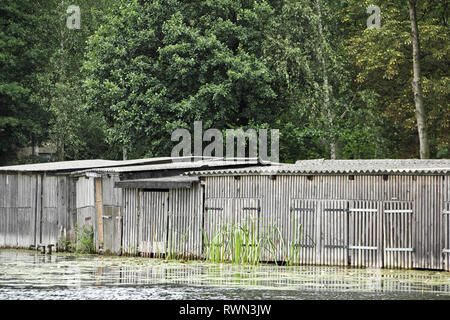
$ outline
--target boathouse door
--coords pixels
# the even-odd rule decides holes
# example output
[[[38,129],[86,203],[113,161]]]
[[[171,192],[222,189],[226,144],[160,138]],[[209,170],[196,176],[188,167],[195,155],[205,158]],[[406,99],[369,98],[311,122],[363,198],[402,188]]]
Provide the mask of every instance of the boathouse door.
[[[444,265],[445,270],[450,271],[450,202],[444,202],[444,205],[442,213],[442,230],[443,242],[442,240],[443,248],[442,253]]]
[[[348,261],[348,202],[345,200],[325,200],[303,199],[291,199],[291,203],[289,224],[285,232],[287,236],[289,259],[296,263],[305,264],[328,265],[347,265]]]
[[[140,208],[138,227],[138,246],[141,256],[158,256],[166,253],[166,247],[168,223],[168,203],[169,191],[148,191],[144,190],[139,190]]]
[[[112,253],[119,253],[120,251],[121,242],[122,224],[120,212],[120,207],[112,206],[103,206],[103,234],[104,232],[103,241],[104,241],[103,246],[105,252]]]
[[[318,204],[316,200],[293,199],[291,201],[290,215],[289,222],[290,226],[284,230],[287,235],[287,241],[289,245],[289,255],[291,256],[294,263],[305,265],[316,264],[316,248],[318,244],[318,231],[317,227],[318,225],[317,210]]]
[[[358,267],[382,267],[383,261],[382,223],[382,202],[376,201],[355,200],[350,202],[349,207],[349,259],[350,265]]]
[[[325,265],[348,265],[348,202],[345,200],[321,200],[318,207],[319,211],[320,240],[320,264]]]
[[[383,237],[384,259],[384,267],[391,268],[407,268],[409,269],[413,267],[414,249],[413,241],[415,224],[414,217],[414,204],[410,201],[386,201],[383,205]]]
[[[230,243],[231,239],[230,236],[233,230],[245,230],[256,242],[259,236],[261,220],[260,217],[260,200],[256,198],[207,198],[205,202],[204,219],[204,246],[207,251],[213,248],[210,246],[220,247]],[[251,246],[251,243],[246,244]]]

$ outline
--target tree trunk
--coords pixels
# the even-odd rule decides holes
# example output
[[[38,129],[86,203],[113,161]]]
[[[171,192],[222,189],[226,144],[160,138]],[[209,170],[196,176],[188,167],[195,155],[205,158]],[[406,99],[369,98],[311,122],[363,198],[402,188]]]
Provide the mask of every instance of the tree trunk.
[[[409,0],[409,12],[411,24],[411,36],[413,51],[413,76],[412,87],[414,95],[415,109],[420,147],[420,159],[428,159],[430,155],[429,152],[429,146],[426,119],[425,107],[423,102],[422,79],[420,61],[420,48],[419,35],[416,14],[416,0]]]
[[[127,160],[128,158],[128,154],[127,147],[125,146],[123,146],[123,160]]]
[[[330,131],[332,130],[333,126],[333,120],[334,116],[330,107],[330,89],[327,71],[326,67],[324,43],[325,41],[323,34],[321,9],[320,6],[320,0],[316,0],[315,2],[318,18],[319,47],[319,58],[321,65],[323,77],[323,81],[324,99],[323,103],[324,105],[324,111],[328,119],[328,123]],[[337,147],[336,140],[334,134],[329,135],[330,159],[336,159]]]
[[[57,160],[60,161],[64,161],[65,159],[65,150],[64,139],[60,138],[59,141],[59,143],[57,145]]]

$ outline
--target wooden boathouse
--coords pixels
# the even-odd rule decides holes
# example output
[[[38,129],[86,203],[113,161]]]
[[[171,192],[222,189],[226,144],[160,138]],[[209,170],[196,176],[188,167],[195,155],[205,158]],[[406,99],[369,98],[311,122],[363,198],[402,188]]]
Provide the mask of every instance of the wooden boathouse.
[[[223,226],[231,224],[239,225],[250,219],[255,222],[259,239],[271,236],[276,250],[261,252],[261,260],[283,261],[294,247],[298,252],[296,263],[306,265],[335,265],[364,267],[450,270],[450,160],[303,160],[293,164],[235,163],[217,160],[180,163],[145,163],[130,165],[96,167],[92,166],[61,172],[55,177],[73,182],[69,192],[57,185],[47,193],[41,191],[25,200],[20,194],[29,194],[26,188],[42,185],[42,173],[7,172],[0,167],[0,238],[0,246],[26,247],[47,238],[45,228],[56,230],[67,221],[68,225],[90,223],[94,226],[96,247],[116,253],[149,256],[173,253],[187,257],[205,257],[205,236],[210,237]],[[52,216],[68,215],[57,219],[56,228],[54,220],[42,218],[48,208],[58,208],[58,203],[69,203],[70,210],[62,209]],[[65,200],[59,200],[55,194],[66,194]],[[11,179],[18,180],[11,187]],[[52,200],[53,207],[46,206]],[[279,232],[273,233],[275,227]]]
[[[96,250],[104,249],[119,255],[122,251],[122,206],[122,190],[115,188],[114,184],[120,179],[119,174],[124,178],[162,177],[181,174],[188,170],[228,168],[240,168],[248,166],[263,165],[256,159],[246,159],[242,161],[225,161],[221,158],[188,156],[189,157],[168,157],[120,161],[102,160],[86,160],[57,162],[0,167],[0,248],[27,248],[40,245],[57,245],[62,238],[74,242],[76,226],[92,225],[94,233],[94,242]],[[125,227],[130,222],[125,219]]]
[[[280,231],[272,241],[278,245],[276,251],[262,253],[262,259],[283,261],[293,247],[300,248],[297,263],[308,265],[335,265],[365,267],[443,269],[449,270],[450,228],[450,187],[449,180],[450,160],[306,160],[290,165],[222,169],[224,170],[190,171],[179,177],[121,180],[115,184],[124,190],[124,219],[136,222],[123,224],[124,243],[147,255],[162,250],[174,250],[180,254],[199,256],[205,251],[205,233],[216,231],[229,224],[239,225],[250,218],[257,222],[258,237],[263,238],[275,227]],[[152,230],[161,230],[165,232],[161,237]]]
[[[204,186],[205,201],[204,210],[205,218],[221,214],[218,219],[238,219],[251,214],[258,216],[259,232],[266,232],[275,224],[281,231],[285,241],[301,247],[299,263],[313,265],[346,265],[364,267],[444,269],[450,270],[450,176],[450,160],[305,160],[292,165],[196,172],[189,173],[201,178]],[[296,239],[296,223],[302,225],[300,237]],[[277,260],[282,258],[281,247],[277,254]]]
[[[42,244],[46,245],[51,244],[56,245],[60,237],[65,236],[69,237],[73,234],[77,221],[85,212],[85,206],[76,198],[77,193],[82,194],[91,194],[94,199],[94,184],[77,182],[71,173],[92,168],[100,168],[130,166],[136,165],[170,163],[173,158],[154,158],[122,161],[100,160],[91,160],[69,161],[0,167],[0,247],[27,248],[31,245]],[[112,188],[104,193],[107,199],[116,197]],[[113,187],[114,181],[111,181]]]

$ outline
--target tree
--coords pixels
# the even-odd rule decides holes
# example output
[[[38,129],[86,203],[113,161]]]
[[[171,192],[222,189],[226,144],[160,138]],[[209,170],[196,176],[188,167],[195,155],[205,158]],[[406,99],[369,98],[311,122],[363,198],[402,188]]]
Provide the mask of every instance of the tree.
[[[380,136],[385,147],[383,152],[386,157],[408,158],[420,156],[420,140],[418,134],[418,125],[415,113],[415,103],[411,88],[411,84],[414,79],[412,55],[411,21],[404,1],[391,1],[380,4],[382,17],[380,29],[367,29],[365,9],[373,1],[361,1],[351,0],[342,11],[341,21],[343,21],[346,32],[346,49],[353,64],[352,73],[355,80],[352,86],[352,91],[360,94],[355,95],[355,103],[360,104],[365,103],[362,98],[369,102],[374,114],[383,125]],[[449,133],[450,115],[448,111],[449,87],[448,67],[449,63],[449,31],[447,23],[445,5],[438,1],[425,0],[416,3],[417,23],[421,31],[420,38],[420,54],[423,95],[423,104],[426,108],[426,123],[431,157],[449,157]]]
[[[188,3],[176,0],[164,1],[157,0],[150,2],[133,1],[126,4],[118,4],[107,20],[89,40],[87,60],[84,66],[87,76],[84,82],[90,109],[102,112],[110,128],[109,135],[110,143],[127,147],[129,157],[167,155],[173,146],[170,140],[171,132],[177,128],[191,128],[195,120],[203,120],[204,128],[212,127],[223,129],[273,123],[281,108],[276,96],[273,74],[262,60],[264,37],[264,31],[270,26],[274,13],[273,8],[265,1],[238,2],[226,0],[216,1],[193,1]]]
[[[426,120],[426,113],[423,100],[422,79],[420,61],[420,51],[419,32],[417,23],[416,8],[416,0],[408,0],[409,8],[409,13],[411,24],[411,33],[413,52],[413,76],[412,87],[414,95],[415,108],[417,121],[417,125],[420,145],[420,159],[428,159],[430,155],[429,148]]]
[[[51,49],[50,59],[40,73],[36,74],[39,86],[32,96],[34,100],[44,106],[49,115],[49,138],[57,147],[57,157],[58,161],[83,158],[83,154],[98,157],[106,148],[103,125],[101,119],[97,114],[86,112],[83,105],[84,101],[82,90],[82,83],[83,75],[81,71],[87,39],[97,29],[102,12],[106,12],[109,7],[106,1],[83,0],[77,2],[80,8],[81,18],[80,29],[68,29],[67,24],[67,9],[70,2],[59,0],[51,0],[51,6],[47,7],[43,15],[50,26],[47,30],[47,44]],[[95,129],[91,124],[95,122],[99,126]],[[88,133],[93,136],[90,139]]]
[[[41,105],[34,103],[30,98],[36,83],[35,74],[48,60],[48,48],[39,40],[42,21],[39,16],[39,8],[36,4],[23,0],[7,0],[0,3],[0,67],[2,71],[0,77],[0,164],[15,160],[17,149],[25,146],[30,142],[37,143],[45,139],[47,116]]]

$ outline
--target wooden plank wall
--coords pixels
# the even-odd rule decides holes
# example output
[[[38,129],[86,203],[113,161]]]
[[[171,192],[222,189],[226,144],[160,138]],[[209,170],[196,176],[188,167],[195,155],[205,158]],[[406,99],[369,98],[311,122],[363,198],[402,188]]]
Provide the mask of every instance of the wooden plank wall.
[[[35,233],[36,199],[37,175],[7,174],[0,174],[0,247],[25,248],[35,244]]]
[[[102,183],[103,224],[103,231],[104,245],[103,247],[106,253],[119,254],[121,250],[122,222],[121,208],[122,204],[122,190],[114,187],[115,182],[120,180],[118,175],[104,174],[101,179]]]
[[[74,185],[71,179],[65,176],[50,176],[38,174],[0,174],[0,247],[7,247],[28,248],[32,245],[42,244],[57,244],[59,238],[72,230],[74,225],[73,221],[74,205],[70,200]]]
[[[443,197],[442,209],[441,213],[442,225],[442,260],[443,266],[445,270],[450,271],[450,177],[446,176],[442,181]]]
[[[140,191],[141,193],[140,199],[141,213],[139,220],[139,251],[141,255],[147,257],[152,254],[158,256],[166,253],[168,221],[168,213],[169,209],[168,198],[168,192],[160,192]]]
[[[275,227],[282,231],[285,244],[295,241],[295,220],[302,224],[303,234],[298,245],[302,247],[299,257],[301,264],[342,265],[375,267],[443,269],[444,263],[442,252],[444,244],[445,221],[442,221],[442,176],[402,176],[398,175],[348,176],[305,176],[283,175],[275,176],[209,176],[205,177],[205,196],[210,202],[214,199],[253,198],[261,198],[261,236]],[[283,260],[286,256],[286,248],[278,238],[273,241],[278,245],[276,253],[271,259]],[[305,208],[303,212],[292,208]],[[312,239],[303,239],[306,235]],[[268,253],[262,256],[268,258]]]
[[[203,222],[203,197],[200,184],[196,184],[190,189],[174,189],[169,192],[168,240],[168,252],[172,254],[180,255],[184,258],[200,258],[203,252],[202,240]]]
[[[352,200],[354,201],[350,201],[349,216],[349,255],[350,265],[355,266],[382,267],[383,263],[383,246],[382,229],[383,225],[382,202],[378,201]]]
[[[202,243],[203,209],[203,198],[200,185],[196,184],[192,189],[176,189],[169,192],[149,192],[136,189],[123,189],[122,249],[124,254],[135,255],[140,254],[147,256],[156,250],[160,250],[159,245],[162,241],[165,245],[164,250],[166,254],[180,256],[186,258],[202,257],[203,249]],[[153,225],[166,228],[161,230],[154,229]],[[158,242],[158,249],[154,242]]]
[[[122,195],[123,203],[122,236],[122,253],[125,255],[135,255],[139,253],[138,250],[139,245],[138,240],[139,236],[138,235],[138,223],[140,207],[139,205],[140,199],[140,193],[138,189],[122,189],[123,191]]]
[[[376,267],[442,269],[449,270],[450,225],[450,190],[448,176],[320,176],[280,175],[275,177],[252,175],[239,177],[227,176],[207,176],[202,184],[195,184],[192,189],[171,190],[168,202],[167,243],[172,251],[187,256],[200,256],[204,253],[203,230],[208,230],[211,217],[203,207],[213,206],[216,201],[240,203],[242,208],[247,207],[246,199],[256,199],[260,208],[258,215],[258,233],[262,238],[278,228],[287,245],[283,245],[279,234],[273,236],[277,252],[262,252],[262,259],[282,261],[293,247],[300,247],[299,264],[346,265]],[[94,178],[80,177],[75,183],[71,177],[31,174],[0,174],[0,247],[27,247],[32,244],[45,243],[56,243],[61,235],[72,231],[76,222],[80,225],[90,223],[96,228],[96,219]],[[115,253],[121,245],[124,253],[133,254],[139,252],[140,242],[149,240],[149,215],[139,224],[142,207],[148,207],[140,201],[155,201],[151,198],[141,199],[142,192],[136,189],[115,189],[113,185],[118,176],[103,176],[102,181],[103,216],[122,217],[122,232],[118,223],[109,225],[105,220],[104,239]],[[297,234],[297,224],[302,224],[302,234]],[[232,213],[245,218],[241,209]]]
[[[79,231],[86,226],[91,228],[94,232],[94,244],[96,249],[98,249],[97,226],[96,217],[95,196],[95,185],[93,177],[83,176],[76,178],[76,218],[76,226]]]

